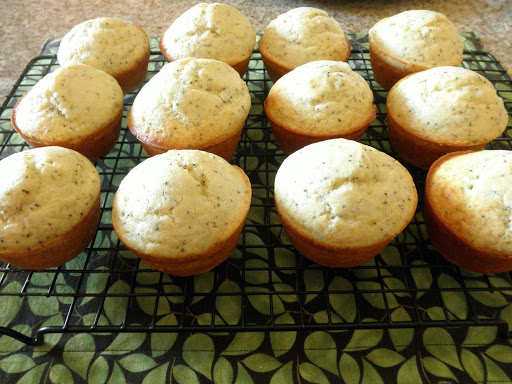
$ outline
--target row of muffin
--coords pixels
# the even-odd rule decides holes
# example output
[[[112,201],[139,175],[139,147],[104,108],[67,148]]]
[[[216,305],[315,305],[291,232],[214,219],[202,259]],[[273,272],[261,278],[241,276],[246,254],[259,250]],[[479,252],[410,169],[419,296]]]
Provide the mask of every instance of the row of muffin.
[[[278,170],[275,178],[274,195],[275,207],[290,242],[303,255],[317,263],[332,267],[351,267],[360,265],[374,257],[406,228],[416,212],[418,197],[411,175],[398,161],[374,148],[347,139],[332,139],[308,145],[286,158]],[[126,175],[115,194],[112,206],[112,221],[115,232],[126,247],[155,269],[171,274],[183,276],[205,272],[223,262],[235,249],[251,203],[251,184],[246,174],[217,155],[197,150],[171,150],[143,161]],[[94,238],[100,215],[100,177],[94,166],[82,155],[70,149],[49,146],[17,153],[0,161],[0,172],[3,182],[0,186],[0,259],[21,268],[37,270],[59,265],[77,256]],[[426,179],[424,217],[431,242],[445,258],[457,265],[480,273],[495,273],[512,270],[512,233],[510,226],[512,211],[512,151],[467,151],[448,154],[437,160],[430,169]]]
[[[436,66],[456,66],[462,62],[463,44],[455,26],[444,14],[426,10],[411,10],[381,20],[369,31],[370,51],[372,63],[377,81],[387,89],[406,74],[423,70]],[[231,65],[242,76],[247,69],[256,40],[256,34],[249,20],[236,8],[220,3],[209,4],[201,3],[181,14],[162,35],[160,41],[161,54],[169,61],[190,57],[216,59]],[[301,7],[290,10],[270,22],[257,44],[270,77],[274,81],[302,64],[317,60],[347,61],[350,54],[350,44],[339,24],[323,10],[309,7]],[[134,24],[115,19],[100,18],[84,22],[76,26],[63,38],[58,55],[59,62],[64,66],[79,63],[87,64],[111,74],[118,80],[125,93],[135,89],[143,83],[149,55],[149,43],[145,32]]]
[[[150,156],[172,149],[199,149],[214,153],[230,161],[236,150],[251,104],[250,94],[246,84],[229,65],[216,60],[188,58],[174,61],[164,66],[138,93],[127,116],[127,126]],[[503,133],[508,123],[508,116],[504,103],[490,81],[475,72],[460,67],[437,67],[405,77],[392,87],[387,98],[387,118],[390,141],[395,152],[406,161],[420,168],[428,169],[435,160],[446,153],[464,150],[478,150]],[[94,161],[108,153],[115,144],[119,135],[123,111],[123,93],[115,79],[106,73],[83,64],[75,64],[58,70],[46,76],[21,98],[14,108],[11,119],[14,128],[33,147],[56,145],[76,150]],[[311,143],[333,138],[359,140],[376,115],[372,92],[366,80],[343,62],[321,60],[302,65],[280,78],[271,89],[264,103],[265,111],[280,149],[289,154]]]
[[[309,145],[288,157],[276,173],[274,193],[276,208],[291,242],[304,255],[319,263],[335,267],[348,267],[358,265],[379,253],[411,220],[416,210],[417,194],[412,177],[400,163],[378,150],[350,140],[335,139]],[[171,150],[147,159],[132,169],[121,182],[112,204],[112,221],[115,232],[126,246],[155,269],[178,275],[187,275],[207,271],[223,261],[235,248],[251,203],[251,183],[242,170],[214,154],[196,150]],[[94,166],[80,153],[65,148],[48,146],[17,153],[0,162],[0,174],[5,182],[0,190],[0,212],[3,228],[0,238],[0,259],[25,269],[40,269],[58,265],[74,257],[85,248],[94,236],[100,213],[100,178]]]

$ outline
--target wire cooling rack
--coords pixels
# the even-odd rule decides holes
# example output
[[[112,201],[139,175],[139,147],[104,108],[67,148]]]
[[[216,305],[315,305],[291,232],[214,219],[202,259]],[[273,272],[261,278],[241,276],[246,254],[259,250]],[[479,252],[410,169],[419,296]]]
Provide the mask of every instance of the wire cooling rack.
[[[4,310],[0,317],[0,334],[6,334],[29,344],[41,344],[45,334],[88,332],[188,332],[324,330],[345,330],[349,329],[472,326],[483,325],[496,326],[502,335],[510,335],[507,321],[512,322],[512,282],[510,274],[482,275],[465,271],[446,262],[429,244],[421,212],[425,172],[406,165],[413,176],[420,196],[418,210],[409,226],[376,258],[362,266],[348,269],[331,269],[314,264],[297,253],[284,234],[273,204],[273,183],[277,169],[285,156],[276,145],[263,109],[263,103],[272,84],[268,79],[259,53],[255,50],[245,79],[251,92],[252,108],[233,162],[246,171],[252,183],[253,199],[249,215],[236,250],[227,261],[208,273],[197,276],[179,278],[152,270],[124,247],[116,237],[111,222],[111,206],[114,194],[124,175],[148,156],[126,128],[125,118],[119,140],[110,154],[96,163],[102,182],[101,221],[92,244],[75,259],[57,268],[35,272],[25,271],[0,262],[0,305]],[[16,101],[41,78],[58,67],[55,52],[58,42],[53,41],[46,48],[47,53],[32,59],[0,108],[0,158],[29,148],[13,130],[9,118]],[[377,116],[360,141],[396,157],[389,144],[386,128],[386,92],[373,79],[366,40],[349,35],[353,49],[348,63],[369,82],[377,105]],[[512,82],[503,69],[489,53],[477,49],[467,39],[463,66],[474,70],[491,80],[504,100],[509,116],[512,110]],[[153,38],[148,80],[165,64]],[[512,127],[510,123],[505,133],[489,145],[490,149],[512,149]],[[125,116],[135,96],[130,94],[125,97]],[[29,324],[28,330],[15,324]]]

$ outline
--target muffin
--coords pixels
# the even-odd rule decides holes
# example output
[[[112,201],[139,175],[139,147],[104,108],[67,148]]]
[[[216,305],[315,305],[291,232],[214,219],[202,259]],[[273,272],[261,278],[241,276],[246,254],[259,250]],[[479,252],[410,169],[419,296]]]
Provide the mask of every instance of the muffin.
[[[61,66],[68,66],[72,64],[86,64],[106,72],[115,78],[125,93],[129,93],[142,85],[146,77],[150,50],[149,40],[145,32],[136,24],[113,18],[99,18],[89,20],[75,26],[65,35],[60,44],[57,57]]]
[[[368,146],[347,139],[332,139],[308,145],[285,159],[276,175],[274,195],[276,209],[288,238],[299,252],[316,263],[332,267],[353,267],[364,263],[375,256],[404,229],[413,217],[417,204],[417,193],[411,176],[401,164],[386,154]]]
[[[105,72],[83,64],[75,64],[68,67],[60,68],[44,77],[18,101],[13,110],[11,117],[11,121],[14,128],[23,139],[33,147],[52,146],[61,146],[79,152],[93,161],[109,153],[119,136],[123,110],[123,93],[116,80]]]
[[[482,76],[470,70],[456,67],[438,67],[410,75],[400,81],[390,90],[387,100],[388,129],[391,144],[396,153],[409,163],[427,170],[436,159],[450,152],[466,150],[481,150],[488,142],[501,135],[506,128],[508,117],[503,101],[498,95],[492,83]]]
[[[276,82],[280,77],[301,65],[310,62],[320,60],[347,61],[350,54],[350,44],[339,24],[324,11],[319,9],[308,7],[302,7],[293,9],[279,16],[268,25],[258,43],[259,50],[271,81]]]
[[[114,229],[121,241],[134,253],[153,268],[170,274],[183,276],[201,273],[210,270],[226,259],[235,248],[249,209],[251,198],[251,186],[248,178],[240,168],[231,165],[218,156],[203,151],[191,150],[171,150],[166,153],[148,159],[131,170],[121,183],[113,201],[112,218]]]
[[[245,83],[233,68],[222,62],[210,59],[187,58],[174,61],[165,65],[138,93],[128,114],[127,123],[129,129],[140,142],[150,156],[165,152],[170,149],[199,149],[216,154],[230,161],[237,147],[243,127],[251,106],[249,91]]]
[[[370,59],[375,80],[384,88],[388,90],[399,80],[409,74],[440,66],[458,66],[463,60],[463,42],[454,24],[443,14],[427,10],[409,10],[381,20],[370,29],[369,34]]]
[[[202,3],[194,6],[179,16],[163,34],[160,40],[160,51],[168,61],[191,57],[213,59],[224,62],[231,66],[242,76],[246,71],[255,46],[256,34],[250,21],[237,9],[229,5],[217,3],[210,4]]]
[[[267,117],[271,124],[274,135],[280,147],[285,153],[289,154],[309,144],[327,139],[340,138],[359,140],[367,127],[376,115],[376,107],[373,103],[373,94],[368,84],[360,75],[353,71],[347,63],[336,61],[316,61],[302,65],[285,75],[276,82],[270,91],[264,105]]]
[[[72,259],[85,249],[95,235],[100,215],[100,176],[90,161],[79,153],[69,149],[58,147],[44,147],[16,153],[0,161],[0,243],[0,260],[24,269],[39,270],[59,265]]]
[[[451,153],[442,157],[433,164],[427,176],[425,188],[425,202],[424,215],[427,232],[434,247],[449,261],[456,265],[478,273],[498,273],[512,270],[512,231],[510,225],[510,213],[512,209],[512,152],[503,150],[473,152],[469,151]]]

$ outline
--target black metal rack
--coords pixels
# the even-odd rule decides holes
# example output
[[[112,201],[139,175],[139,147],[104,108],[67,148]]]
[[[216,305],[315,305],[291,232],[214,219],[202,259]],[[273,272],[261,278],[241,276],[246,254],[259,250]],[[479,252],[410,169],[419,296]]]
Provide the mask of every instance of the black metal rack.
[[[18,318],[50,308],[65,314],[63,324],[34,323],[33,334],[23,334],[10,327],[0,327],[0,334],[7,334],[33,346],[42,343],[44,334],[88,332],[186,332],[326,330],[495,325],[503,335],[510,334],[507,322],[498,318],[498,304],[481,304],[499,294],[501,302],[512,297],[511,274],[481,275],[462,270],[446,262],[429,244],[422,217],[422,193],[426,172],[407,166],[417,185],[420,198],[418,210],[411,224],[374,260],[362,266],[349,269],[330,269],[312,263],[298,254],[284,235],[273,204],[273,182],[277,169],[285,156],[276,146],[263,110],[263,102],[271,86],[259,54],[256,50],[245,78],[250,89],[253,105],[233,162],[245,170],[253,185],[253,204],[236,251],[229,259],[211,272],[197,277],[178,278],[152,270],[124,247],[116,237],[111,224],[111,202],[120,181],[132,167],[148,157],[126,128],[125,121],[116,147],[96,164],[102,180],[102,216],[95,239],[83,254],[63,266],[43,271],[24,271],[0,262],[0,304],[15,305],[20,309],[9,324],[15,324]],[[0,109],[0,158],[29,148],[13,130],[9,120],[12,107],[25,91],[58,66],[55,55],[40,55],[29,63]],[[386,92],[373,79],[367,46],[363,41],[351,41],[353,47],[349,64],[368,81],[374,93],[378,114],[361,141],[396,157],[389,144],[386,128]],[[504,100],[510,116],[512,109],[512,81],[488,52],[465,49],[463,66],[475,70],[491,80]],[[508,125],[505,133],[489,145],[493,149],[512,149],[512,126]],[[156,48],[151,53],[148,79],[162,67],[164,60]],[[125,96],[125,114],[135,95]]]

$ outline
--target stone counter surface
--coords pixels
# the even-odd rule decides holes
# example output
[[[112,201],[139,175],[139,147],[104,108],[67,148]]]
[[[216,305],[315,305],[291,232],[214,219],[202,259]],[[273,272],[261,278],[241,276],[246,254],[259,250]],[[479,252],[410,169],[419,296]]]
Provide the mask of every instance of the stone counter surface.
[[[121,0],[117,1],[99,0],[0,0],[0,102],[2,102],[25,66],[31,58],[37,55],[46,40],[63,36],[75,25],[83,21],[101,16],[116,17],[136,22],[150,35],[158,36],[183,12],[200,1],[142,0]],[[249,18],[258,33],[262,33],[269,22],[280,14],[295,7],[304,6],[318,7],[327,11],[336,19],[347,33],[365,33],[380,19],[409,9],[428,9],[444,13],[453,21],[460,31],[472,31],[477,33],[487,51],[493,54],[508,72],[512,74],[512,0],[482,0],[384,1],[303,1],[281,0],[226,0],[225,2],[236,7]]]

